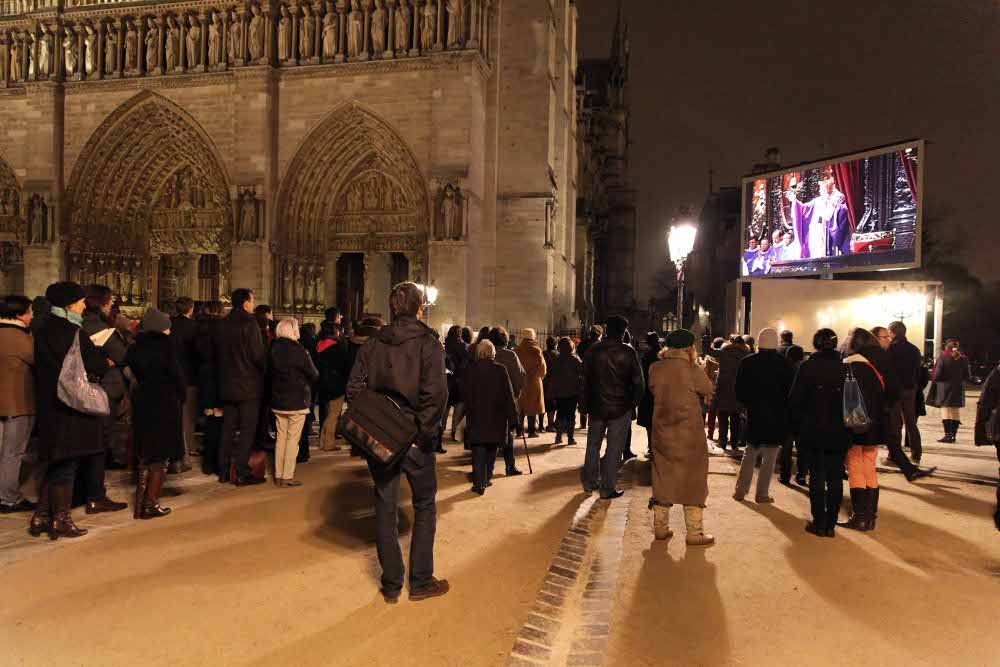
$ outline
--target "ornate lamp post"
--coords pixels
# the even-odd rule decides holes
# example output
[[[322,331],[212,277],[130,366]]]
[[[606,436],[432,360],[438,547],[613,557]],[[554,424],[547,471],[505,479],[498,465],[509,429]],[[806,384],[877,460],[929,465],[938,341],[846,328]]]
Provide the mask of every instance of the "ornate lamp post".
[[[693,223],[685,221],[671,226],[668,236],[668,249],[670,257],[677,269],[677,327],[683,327],[684,285],[684,262],[692,251],[697,233],[697,228]]]
[[[430,311],[435,304],[440,290],[434,285],[434,281],[432,280],[431,284],[427,285],[419,283],[416,285],[420,288],[424,295],[424,301],[423,308],[425,321],[429,321]]]

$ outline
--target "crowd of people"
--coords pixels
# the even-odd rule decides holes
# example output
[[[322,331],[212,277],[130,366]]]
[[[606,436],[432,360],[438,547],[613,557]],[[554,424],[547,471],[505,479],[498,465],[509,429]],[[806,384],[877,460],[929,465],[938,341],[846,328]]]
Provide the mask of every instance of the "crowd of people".
[[[70,514],[76,490],[88,514],[123,511],[128,504],[107,497],[106,467],[135,468],[134,518],[151,520],[171,513],[159,501],[167,475],[190,470],[192,457],[200,458],[201,471],[225,484],[299,487],[295,466],[309,460],[309,435],[318,426],[318,448],[331,452],[348,447],[337,427],[342,411],[365,390],[391,397],[418,426],[414,445],[392,466],[367,460],[374,485],[377,552],[383,570],[381,592],[388,603],[398,600],[406,576],[396,530],[400,480],[405,475],[412,491],[414,515],[409,578],[411,600],[446,594],[449,582],[433,577],[437,480],[434,454],[443,453],[447,433],[471,452],[472,492],[482,496],[492,484],[495,461],[503,456],[506,476],[518,476],[514,443],[554,432],[556,444],[575,445],[577,428],[588,429],[580,479],[583,491],[610,501],[623,495],[617,484],[620,466],[632,457],[632,421],[647,429],[647,455],[651,460],[654,537],[670,538],[669,508],[682,504],[688,545],[697,546],[715,542],[704,530],[703,512],[708,496],[709,437],[723,450],[744,450],[733,498],[744,502],[756,474],[755,501],[770,504],[769,484],[777,466],[781,483],[791,485],[794,450],[796,482],[809,488],[812,516],[805,529],[816,536],[833,537],[836,525],[867,532],[875,527],[879,501],[876,451],[886,445],[891,463],[913,482],[934,472],[920,467],[922,448],[917,421],[926,385],[944,417],[945,442],[955,442],[969,369],[956,341],[950,341],[930,373],[923,366],[920,351],[907,340],[905,324],[851,330],[842,345],[831,329],[816,331],[808,359],[791,332],[765,328],[755,337],[734,335],[699,352],[697,336],[684,329],[644,336],[641,355],[633,345],[626,318],[615,315],[582,337],[547,337],[541,344],[534,329],[520,330],[516,346],[505,327],[450,328],[443,339],[423,322],[424,293],[413,282],[396,285],[389,295],[391,322],[372,316],[348,325],[333,307],[318,326],[291,318],[275,321],[269,306],[256,304],[251,289],[233,290],[228,314],[221,302],[175,301],[173,315],[151,308],[136,322],[119,312],[110,288],[58,281],[38,300],[9,295],[0,304],[0,340],[6,372],[0,384],[0,512],[30,511],[29,533],[54,539],[86,535]],[[985,385],[975,429],[977,444],[996,444],[1000,431],[1000,374],[994,371]],[[21,496],[22,467],[32,432],[37,435],[31,458],[38,483],[37,503]],[[860,391],[864,428],[845,418],[845,396]],[[851,516],[839,522],[845,473],[851,497]]]

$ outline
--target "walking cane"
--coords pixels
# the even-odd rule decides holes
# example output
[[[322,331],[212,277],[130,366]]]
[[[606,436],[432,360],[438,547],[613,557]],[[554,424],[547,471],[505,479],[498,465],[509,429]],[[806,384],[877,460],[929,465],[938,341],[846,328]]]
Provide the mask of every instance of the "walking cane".
[[[529,474],[533,474],[532,464],[531,463],[530,456],[526,439],[526,435],[522,431],[522,438],[524,446],[526,456],[529,468]]]

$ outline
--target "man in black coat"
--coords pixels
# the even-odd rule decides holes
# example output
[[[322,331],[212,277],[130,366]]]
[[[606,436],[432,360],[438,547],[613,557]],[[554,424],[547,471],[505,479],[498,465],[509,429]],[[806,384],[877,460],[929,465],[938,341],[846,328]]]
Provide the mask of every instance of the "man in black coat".
[[[787,399],[794,377],[795,370],[791,362],[776,350],[778,339],[777,333],[772,327],[760,330],[757,340],[758,352],[745,357],[741,361],[736,375],[735,390],[737,398],[747,408],[748,426],[747,440],[750,446],[744,453],[734,495],[736,500],[743,500],[751,485],[755,464],[761,462],[756,491],[756,502],[767,503],[772,501],[769,495],[769,485],[779,450],[789,436],[791,431],[787,407]]]
[[[917,378],[917,368],[911,368],[909,359],[901,362],[901,358],[909,357],[909,351],[904,347],[897,348],[895,353],[891,349],[892,336],[889,330],[883,327],[874,327],[871,332],[879,342],[879,349],[871,351],[871,362],[884,377],[886,384],[885,442],[890,456],[882,463],[898,466],[908,481],[912,482],[932,474],[936,468],[921,469],[910,460],[902,448],[901,430],[894,430],[893,416],[905,408],[900,404],[904,401],[904,386],[909,383],[913,392],[908,393],[910,405],[909,409],[914,416],[915,426],[915,400],[914,395]],[[913,457],[918,461],[921,449],[918,433]],[[900,323],[894,323],[903,327],[905,341],[905,326]]]
[[[608,318],[606,338],[589,349],[584,360],[584,401],[590,421],[585,461],[581,477],[584,490],[589,493],[598,488],[603,499],[614,499],[624,494],[616,488],[617,469],[629,440],[633,410],[638,404],[645,389],[641,365],[635,350],[623,341],[629,322],[619,314]],[[607,431],[607,447],[603,459],[600,454],[605,437]]]
[[[889,359],[900,385],[900,400],[890,407],[887,438],[887,444],[891,454],[897,450],[902,453],[902,437],[904,424],[914,464],[919,465],[922,455],[921,435],[918,427],[916,410],[917,406],[916,395],[922,364],[922,356],[920,350],[907,340],[907,327],[902,321],[895,321],[888,326],[888,334],[891,340],[887,350]]]
[[[194,301],[190,297],[182,296],[175,301],[176,314],[171,320],[171,328],[170,340],[173,345],[176,358],[180,366],[185,385],[185,393],[182,414],[183,432],[185,448],[185,456],[196,452],[195,429],[197,410],[197,369],[196,364],[197,354],[195,348],[198,330],[194,317]],[[191,467],[186,460],[176,460],[170,462],[170,472],[175,474]]]
[[[249,461],[255,438],[267,366],[266,351],[257,322],[253,316],[254,298],[251,290],[240,288],[232,292],[232,310],[218,328],[214,344],[219,375],[219,392],[223,408],[223,419],[218,468],[220,482],[228,481],[230,466],[235,464],[238,486],[258,484],[263,481],[252,477]],[[233,450],[233,433],[238,428],[240,433],[238,446]]]
[[[603,338],[604,331],[600,325],[593,325],[587,333],[586,337],[582,340],[577,348],[577,354],[581,360],[584,360],[589,349]],[[582,429],[587,428],[587,417],[585,404],[580,404],[580,420]]]
[[[379,560],[382,567],[381,591],[387,603],[397,603],[403,586],[404,568],[398,537],[398,510],[400,477],[405,473],[412,492],[414,515],[411,541],[409,582],[411,600],[421,600],[448,593],[449,583],[433,576],[433,550],[436,527],[436,498],[437,484],[434,449],[441,419],[447,404],[447,386],[443,348],[433,330],[422,322],[424,293],[415,283],[405,282],[395,286],[388,297],[393,322],[367,341],[358,354],[347,387],[348,403],[366,389],[392,397],[406,413],[412,415],[418,427],[416,446],[411,447],[401,462],[388,466],[369,460],[369,468],[375,484],[376,543]]]
[[[788,357],[790,352],[793,348],[797,348],[798,352],[802,352],[802,348],[794,343],[794,335],[792,331],[788,330],[783,330],[780,334],[781,343],[777,347],[777,352],[783,356]]]

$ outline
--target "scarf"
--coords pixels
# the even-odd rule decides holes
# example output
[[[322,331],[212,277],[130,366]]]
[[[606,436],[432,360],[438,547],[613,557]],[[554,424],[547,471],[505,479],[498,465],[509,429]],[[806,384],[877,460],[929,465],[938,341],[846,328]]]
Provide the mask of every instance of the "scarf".
[[[52,306],[50,310],[51,314],[66,320],[77,326],[82,326],[83,319],[81,315],[60,307]]]

